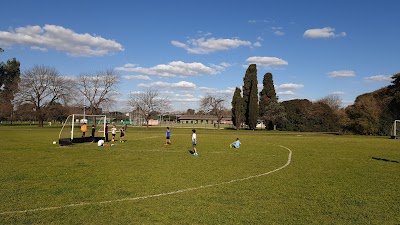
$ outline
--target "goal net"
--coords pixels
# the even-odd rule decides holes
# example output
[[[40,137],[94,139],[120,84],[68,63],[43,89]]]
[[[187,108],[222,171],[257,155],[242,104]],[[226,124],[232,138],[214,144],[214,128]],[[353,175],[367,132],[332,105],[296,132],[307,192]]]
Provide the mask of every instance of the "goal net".
[[[77,114],[73,114],[68,116],[63,125],[59,134],[59,145],[69,145],[73,143],[96,142],[100,139],[104,139],[104,130],[99,131],[100,126],[104,128],[106,121],[106,115],[93,115]],[[95,131],[92,137],[92,127]],[[85,132],[81,131],[84,130]]]
[[[391,138],[395,139],[399,139],[400,137],[400,120],[395,120],[393,123],[391,130]]]

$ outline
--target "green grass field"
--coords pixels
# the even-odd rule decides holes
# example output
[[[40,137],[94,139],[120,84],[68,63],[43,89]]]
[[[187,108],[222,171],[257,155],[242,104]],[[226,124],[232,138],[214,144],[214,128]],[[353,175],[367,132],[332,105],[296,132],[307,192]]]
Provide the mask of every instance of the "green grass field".
[[[393,140],[386,137],[376,137],[302,133],[197,129],[199,157],[191,156],[191,129],[172,128],[172,145],[165,146],[164,128],[131,128],[127,130],[125,143],[116,142],[113,147],[99,147],[92,143],[76,144],[65,148],[51,143],[58,138],[60,127],[39,128],[31,126],[0,126],[0,136],[2,140],[0,147],[0,224],[400,224],[400,140]],[[241,149],[230,149],[229,144],[237,138],[241,139],[242,145]]]

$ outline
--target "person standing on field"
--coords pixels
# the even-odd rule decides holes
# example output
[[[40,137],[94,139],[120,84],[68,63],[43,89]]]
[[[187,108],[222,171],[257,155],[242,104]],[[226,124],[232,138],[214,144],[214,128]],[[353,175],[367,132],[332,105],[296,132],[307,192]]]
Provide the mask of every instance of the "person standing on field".
[[[96,141],[95,140],[95,125],[92,125],[91,130],[91,134],[92,142]]]
[[[113,125],[111,129],[112,135],[112,140],[110,141],[114,142],[115,141],[115,137],[116,135],[117,129],[115,125]]]
[[[198,156],[196,145],[197,143],[197,138],[196,131],[194,128],[192,131],[192,138],[193,152],[194,150],[193,154],[194,156]]]
[[[170,136],[171,134],[169,127],[167,127],[166,132],[166,141],[165,145],[171,144]]]
[[[81,125],[82,137],[83,139],[85,136],[86,131],[87,133],[87,127],[86,123],[84,123]]]
[[[106,123],[106,125],[104,129],[105,137],[105,142],[109,142],[108,133],[108,123]]]
[[[121,143],[125,142],[124,135],[125,137],[125,129],[123,125],[120,129],[120,141]]]

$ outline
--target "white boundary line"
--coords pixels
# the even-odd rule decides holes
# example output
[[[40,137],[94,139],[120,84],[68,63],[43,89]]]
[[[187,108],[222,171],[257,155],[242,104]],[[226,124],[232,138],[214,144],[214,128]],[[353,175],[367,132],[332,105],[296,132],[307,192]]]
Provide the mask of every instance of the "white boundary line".
[[[53,210],[65,208],[82,206],[100,204],[105,204],[118,202],[133,201],[150,198],[165,196],[177,194],[201,189],[213,187],[220,186],[237,182],[243,181],[268,175],[281,170],[288,166],[291,162],[292,152],[289,148],[281,145],[276,145],[289,151],[287,162],[282,166],[275,169],[262,174],[254,175],[243,178],[236,179],[215,184],[203,185],[198,187],[182,189],[170,192],[155,194],[151,195],[128,198],[109,200],[105,201],[93,202],[84,202],[65,205],[61,206],[49,207],[42,207],[34,209],[21,210],[17,211],[12,211],[0,212],[0,215],[12,214],[32,212],[43,211]]]

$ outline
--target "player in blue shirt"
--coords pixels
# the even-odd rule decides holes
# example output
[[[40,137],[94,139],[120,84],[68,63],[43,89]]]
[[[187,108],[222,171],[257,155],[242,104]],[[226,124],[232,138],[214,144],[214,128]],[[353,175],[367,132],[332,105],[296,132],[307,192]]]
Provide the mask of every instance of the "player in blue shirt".
[[[230,148],[240,148],[241,143],[238,137],[236,140],[236,141],[231,144],[230,143]]]
[[[165,145],[171,144],[171,139],[170,141],[171,133],[169,127],[167,127],[166,132],[166,141]]]

